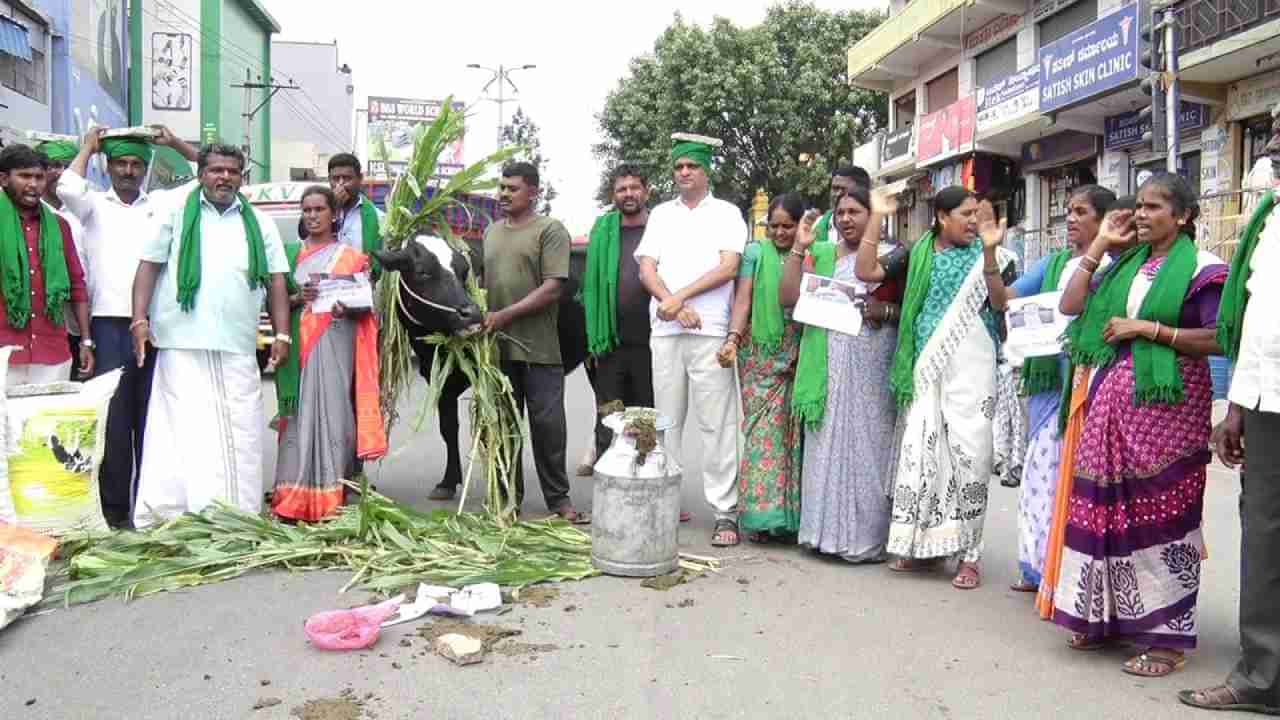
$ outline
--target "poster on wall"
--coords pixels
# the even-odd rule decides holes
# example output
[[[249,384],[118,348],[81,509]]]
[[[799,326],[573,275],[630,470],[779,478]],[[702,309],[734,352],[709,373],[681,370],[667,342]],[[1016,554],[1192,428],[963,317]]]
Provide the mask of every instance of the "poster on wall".
[[[394,97],[371,96],[368,100],[368,142],[369,174],[374,177],[395,177],[403,171],[412,155],[415,136],[414,130],[418,125],[433,122],[438,115],[443,103],[439,100],[425,100]],[[459,138],[444,153],[437,164],[437,177],[450,177],[464,167],[464,138]],[[454,102],[455,109],[462,111],[465,106],[460,102]]]
[[[1043,47],[1039,54],[1041,101],[1041,110],[1046,112],[1079,102],[1114,89],[1137,78],[1138,25],[1136,5],[1130,5],[1101,18]]]
[[[127,63],[128,47],[125,40],[126,0],[75,0],[69,19],[70,31],[75,41],[68,43],[72,61],[86,77],[82,79],[94,82],[122,107],[127,103]]]
[[[976,129],[981,133],[1034,114],[1038,112],[1040,99],[1039,86],[1040,72],[1038,66],[1032,65],[1024,70],[978,89],[976,93]]]
[[[192,83],[193,41],[191,34],[180,33],[156,32],[151,35],[151,88],[152,108],[157,110],[188,111],[192,110]]]
[[[937,111],[924,116],[919,120],[918,162],[924,162],[962,150],[966,146],[972,146],[974,140],[975,118],[975,95],[969,95]]]
[[[1200,188],[1201,195],[1210,195],[1231,189],[1229,176],[1230,160],[1224,153],[1227,140],[1227,132],[1224,126],[1219,125],[1208,128],[1201,133]]]

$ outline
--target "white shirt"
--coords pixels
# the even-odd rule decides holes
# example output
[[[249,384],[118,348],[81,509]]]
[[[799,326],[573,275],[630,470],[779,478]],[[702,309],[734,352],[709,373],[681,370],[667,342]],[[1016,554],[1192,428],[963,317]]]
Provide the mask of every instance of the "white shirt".
[[[1280,412],[1280,314],[1277,310],[1280,306],[1280,205],[1271,212],[1259,237],[1250,262],[1251,274],[1247,283],[1249,298],[1244,316],[1238,357],[1235,365],[1228,399],[1232,402],[1245,408],[1267,412]]]
[[[77,245],[89,284],[90,314],[95,317],[131,317],[132,286],[143,245],[154,233],[154,205],[177,191],[157,191],[142,194],[131,204],[125,204],[112,189],[105,191],[93,190],[84,178],[69,168],[62,173],[56,192],[64,203],[64,209],[77,218],[84,229],[77,238]],[[182,186],[189,192],[193,185]]]
[[[651,213],[642,239],[634,254],[635,258],[650,257],[657,261],[657,274],[670,292],[678,292],[718,266],[721,252],[743,253],[749,231],[741,213],[735,205],[708,195],[696,206],[690,209],[679,197],[658,205]],[[687,333],[707,336],[724,337],[727,333],[733,297],[734,282],[730,281],[689,300],[686,304],[700,316],[702,327],[696,330],[686,330],[676,321],[662,321],[657,316],[658,300],[652,299],[650,305],[652,336],[671,336]]]
[[[65,207],[58,209],[46,202],[46,206],[56,215],[64,220],[70,229],[74,246],[85,277],[85,281],[92,298],[92,287],[89,283],[87,260],[83,245],[83,238],[84,230],[78,218]],[[75,314],[73,304],[68,301],[64,313],[65,324],[69,333],[78,337],[81,333]]]
[[[178,303],[178,265],[182,243],[182,223],[186,203],[170,203],[159,215],[159,222],[141,251],[141,260],[166,264],[158,279],[150,310],[151,327],[157,348],[217,351],[251,355],[255,353],[258,321],[267,290],[262,286],[251,290],[248,277],[249,253],[238,200],[224,212],[220,212],[201,193],[201,277],[193,308],[185,312]],[[274,273],[288,273],[288,261],[275,223],[257,209],[251,209],[256,215],[265,247],[268,271]]]

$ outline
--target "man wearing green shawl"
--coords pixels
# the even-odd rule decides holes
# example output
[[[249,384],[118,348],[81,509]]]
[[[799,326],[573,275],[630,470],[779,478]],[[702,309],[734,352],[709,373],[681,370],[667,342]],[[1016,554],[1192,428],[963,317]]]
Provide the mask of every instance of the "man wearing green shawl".
[[[6,386],[60,382],[70,379],[72,359],[66,340],[65,311],[69,303],[83,324],[88,322],[87,292],[82,271],[69,228],[42,200],[46,179],[45,158],[28,146],[17,144],[0,151],[0,171],[4,192],[0,194],[0,297],[5,320],[0,326],[0,346],[16,347],[10,357]],[[79,360],[86,371],[92,372],[93,356],[89,347],[84,347]]]
[[[679,133],[673,135],[672,168],[679,196],[655,207],[635,256],[639,260],[641,281],[650,294],[651,342],[656,408],[676,423],[668,438],[680,438],[689,409],[689,391],[696,399],[692,409],[702,436],[702,481],[705,497],[717,516],[711,544],[735,545],[740,541],[737,521],[738,399],[733,368],[722,368],[715,358],[728,332],[733,289],[740,258],[749,234],[741,212],[735,205],[711,196],[708,177],[714,147],[722,144],[716,139]]]
[[[363,177],[360,161],[353,154],[339,153],[330,158],[328,165],[328,181],[338,200],[340,211],[338,239],[343,243],[365,254],[374,263],[372,251],[382,249],[381,228],[384,216],[363,191]]]
[[[612,185],[614,209],[597,218],[590,232],[583,283],[583,301],[587,322],[588,348],[596,364],[595,394],[597,407],[618,400],[629,406],[653,407],[654,402],[650,342],[649,294],[641,282],[638,260],[633,256],[644,234],[649,215],[648,205],[649,187],[646,175],[636,166],[624,164],[614,170]],[[604,454],[613,433],[597,421],[595,440],[596,458]]]
[[[143,245],[153,230],[153,212],[174,198],[186,195],[195,184],[173,190],[146,190],[144,184],[154,145],[169,147],[191,162],[197,158],[196,149],[163,126],[154,126],[154,136],[102,138],[105,128],[94,128],[85,134],[73,159],[58,180],[56,192],[67,216],[76,218],[72,227],[85,260],[84,265],[90,288],[90,327],[83,337],[93,337],[96,374],[122,369],[122,374],[108,412],[105,447],[99,478],[104,517],[114,527],[128,526],[131,517],[137,468],[141,467],[143,439],[154,364],[154,351],[141,369],[134,362],[130,326],[132,311],[132,285]],[[100,191],[89,181],[91,162],[95,154],[103,154],[110,187]]]
[[[864,190],[869,191],[871,186],[869,173],[863,168],[853,165],[841,165],[834,170],[830,182],[830,209],[820,217],[814,227],[814,239],[819,242],[840,242],[839,232],[833,221],[835,211],[841,198],[855,187],[860,187]]]
[[[256,343],[259,312],[266,294],[275,336],[270,362],[272,367],[285,361],[292,341],[285,276],[289,264],[275,223],[250,205],[239,191],[246,158],[236,146],[215,143],[202,148],[198,157],[199,186],[159,215],[156,229],[143,247],[133,289],[133,317],[130,324],[137,364],[144,362],[148,342],[157,348],[153,383],[134,521],[137,528],[187,512],[198,512],[216,500],[255,514],[260,510],[263,489],[262,456],[264,416]]]
[[[1235,361],[1226,419],[1215,428],[1212,441],[1222,462],[1231,468],[1241,464],[1241,573],[1239,615],[1241,657],[1223,684],[1200,690],[1179,692],[1180,701],[1201,708],[1247,710],[1280,715],[1280,606],[1274,592],[1280,585],[1280,446],[1280,356],[1280,213],[1280,104],[1273,111],[1272,137],[1266,147],[1272,174],[1271,188],[1264,192],[1238,242],[1222,297],[1217,323],[1218,341],[1225,353]]]

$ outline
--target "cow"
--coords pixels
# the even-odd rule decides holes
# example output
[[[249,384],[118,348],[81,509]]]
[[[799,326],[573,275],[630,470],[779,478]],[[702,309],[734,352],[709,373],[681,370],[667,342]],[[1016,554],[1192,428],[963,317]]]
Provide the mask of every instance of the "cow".
[[[482,255],[475,246],[466,255],[441,238],[429,235],[420,235],[395,250],[373,251],[374,256],[385,270],[399,272],[399,305],[397,316],[406,329],[423,378],[428,378],[436,347],[420,339],[431,334],[457,334],[478,331],[483,313],[466,291],[466,281],[472,267],[483,278]],[[572,263],[575,271],[563,284],[558,307],[558,328],[562,361],[566,377],[584,362],[588,354],[584,310],[577,297],[581,274],[579,263]],[[455,489],[461,484],[462,474],[459,429],[458,400],[470,385],[462,372],[454,370],[444,382],[437,409],[440,434],[446,446],[447,455],[445,472],[436,490]]]

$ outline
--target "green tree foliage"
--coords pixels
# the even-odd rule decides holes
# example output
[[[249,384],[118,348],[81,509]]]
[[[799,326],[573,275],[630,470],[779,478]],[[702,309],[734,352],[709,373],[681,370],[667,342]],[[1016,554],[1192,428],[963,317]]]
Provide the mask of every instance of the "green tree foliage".
[[[550,160],[542,154],[538,125],[524,113],[522,108],[518,108],[509,123],[503,126],[502,139],[503,146],[519,145],[523,148],[512,160],[519,161],[527,161],[539,169],[541,190],[537,211],[541,215],[551,215],[551,202],[559,195],[548,177],[548,168]]]
[[[687,22],[677,13],[672,25],[656,40],[653,53],[635,58],[597,117],[604,141],[592,148],[605,167],[597,197],[603,206],[610,203],[609,171],[624,160],[649,169],[655,188],[667,195],[671,189],[669,154],[671,132],[684,131],[711,135],[725,141],[711,179],[714,194],[747,209],[758,187],[771,195],[795,190],[825,202],[831,170],[852,157],[853,149],[887,126],[887,96],[850,86],[847,75],[847,50],[886,17],[880,11],[826,11],[799,0],[790,0],[772,6],[761,25],[745,29],[719,17],[706,29]]]

